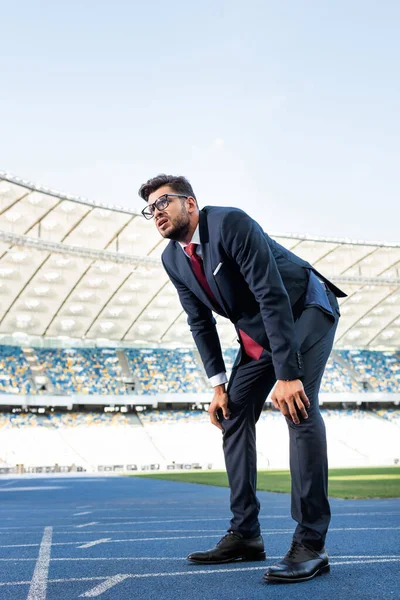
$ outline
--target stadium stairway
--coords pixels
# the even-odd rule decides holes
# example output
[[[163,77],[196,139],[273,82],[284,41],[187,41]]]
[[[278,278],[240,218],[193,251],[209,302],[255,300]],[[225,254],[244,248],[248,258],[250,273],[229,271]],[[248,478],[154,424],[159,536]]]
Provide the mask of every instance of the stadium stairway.
[[[139,392],[141,387],[139,379],[138,379],[133,371],[130,368],[129,362],[125,352],[122,350],[116,350],[116,355],[118,359],[121,370],[122,378],[127,386],[133,386],[135,393]]]
[[[161,448],[157,444],[153,438],[148,428],[147,429],[140,419],[139,415],[135,415],[129,415],[128,417],[132,424],[133,425],[140,426],[144,434],[157,454],[159,455],[159,459],[164,463],[167,459],[167,458]]]
[[[356,384],[361,390],[363,381],[359,374],[357,372],[343,356],[338,351],[332,350],[332,354],[337,362],[345,369],[350,377]],[[373,391],[370,385],[367,384],[368,389],[364,391]]]
[[[116,350],[116,354],[118,358],[122,373],[123,378],[132,378],[133,374],[130,369],[127,357],[123,350]]]
[[[40,363],[33,347],[21,347],[22,351],[25,358],[28,363],[30,368],[31,384],[33,388],[38,392],[45,391],[49,393],[55,393],[55,388],[48,375],[44,372],[43,367]]]

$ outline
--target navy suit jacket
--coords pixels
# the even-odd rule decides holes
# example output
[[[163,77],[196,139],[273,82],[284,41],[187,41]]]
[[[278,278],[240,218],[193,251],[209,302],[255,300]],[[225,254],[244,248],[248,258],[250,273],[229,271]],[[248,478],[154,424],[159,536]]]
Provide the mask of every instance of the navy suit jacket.
[[[301,355],[307,348],[300,344],[296,334],[295,321],[306,305],[307,291],[311,271],[317,274],[336,296],[346,296],[343,292],[320,274],[309,264],[270,238],[254,220],[242,210],[234,208],[207,206],[199,212],[199,228],[203,261],[206,278],[219,305],[218,313],[231,320],[237,331],[241,329],[272,354],[272,361],[277,379],[292,379],[301,378],[303,374]],[[178,292],[181,304],[188,316],[188,323],[209,378],[226,370],[212,310],[215,310],[210,299],[196,279],[189,260],[177,242],[171,240],[162,255],[163,265]],[[336,322],[333,314],[326,311],[326,331],[321,331],[321,325],[316,332],[307,332],[307,347],[314,343]]]

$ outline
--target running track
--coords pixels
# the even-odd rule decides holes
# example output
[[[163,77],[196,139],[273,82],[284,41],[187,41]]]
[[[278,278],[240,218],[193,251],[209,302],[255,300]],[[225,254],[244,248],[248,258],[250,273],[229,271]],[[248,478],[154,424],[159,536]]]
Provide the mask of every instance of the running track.
[[[333,517],[327,546],[331,561],[331,572],[306,583],[291,585],[264,584],[261,579],[266,566],[277,561],[288,550],[294,525],[289,516],[289,495],[259,492],[262,505],[261,520],[268,560],[261,563],[241,563],[213,566],[198,566],[187,563],[185,557],[190,551],[212,547],[226,530],[229,516],[229,491],[224,488],[124,477],[89,477],[85,475],[70,477],[0,478],[0,600],[71,600],[79,598],[99,598],[103,600],[248,600],[271,599],[322,600],[329,599],[400,600],[400,503],[399,499],[345,501],[332,499]]]

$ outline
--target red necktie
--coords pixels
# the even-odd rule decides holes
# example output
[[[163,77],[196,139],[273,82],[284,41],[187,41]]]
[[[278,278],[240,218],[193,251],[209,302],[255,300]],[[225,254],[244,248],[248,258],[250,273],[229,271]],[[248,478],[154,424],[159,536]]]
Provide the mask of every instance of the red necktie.
[[[218,303],[210,287],[206,278],[202,259],[196,252],[197,245],[199,244],[191,243],[183,248],[190,258],[193,271],[198,281],[203,289],[209,297],[215,307],[219,307]],[[263,350],[263,347],[256,342],[243,331],[239,329],[239,332],[243,346],[247,355],[255,360],[259,360]]]
[[[239,333],[246,353],[249,357],[255,360],[259,360],[261,355],[263,351],[263,347],[254,340],[243,331],[239,328]]]
[[[193,271],[197,279],[201,286],[208,296],[212,302],[214,306],[218,307],[218,302],[215,297],[209,285],[205,275],[203,263],[202,258],[196,253],[196,249],[199,244],[191,243],[183,248],[189,256]]]

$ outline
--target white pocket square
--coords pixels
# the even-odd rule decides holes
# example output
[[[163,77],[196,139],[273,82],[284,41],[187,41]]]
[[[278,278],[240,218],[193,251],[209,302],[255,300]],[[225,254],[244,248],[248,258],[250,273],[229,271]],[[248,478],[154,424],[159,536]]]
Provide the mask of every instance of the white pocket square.
[[[213,273],[214,276],[218,273],[223,264],[221,261],[216,268]]]

